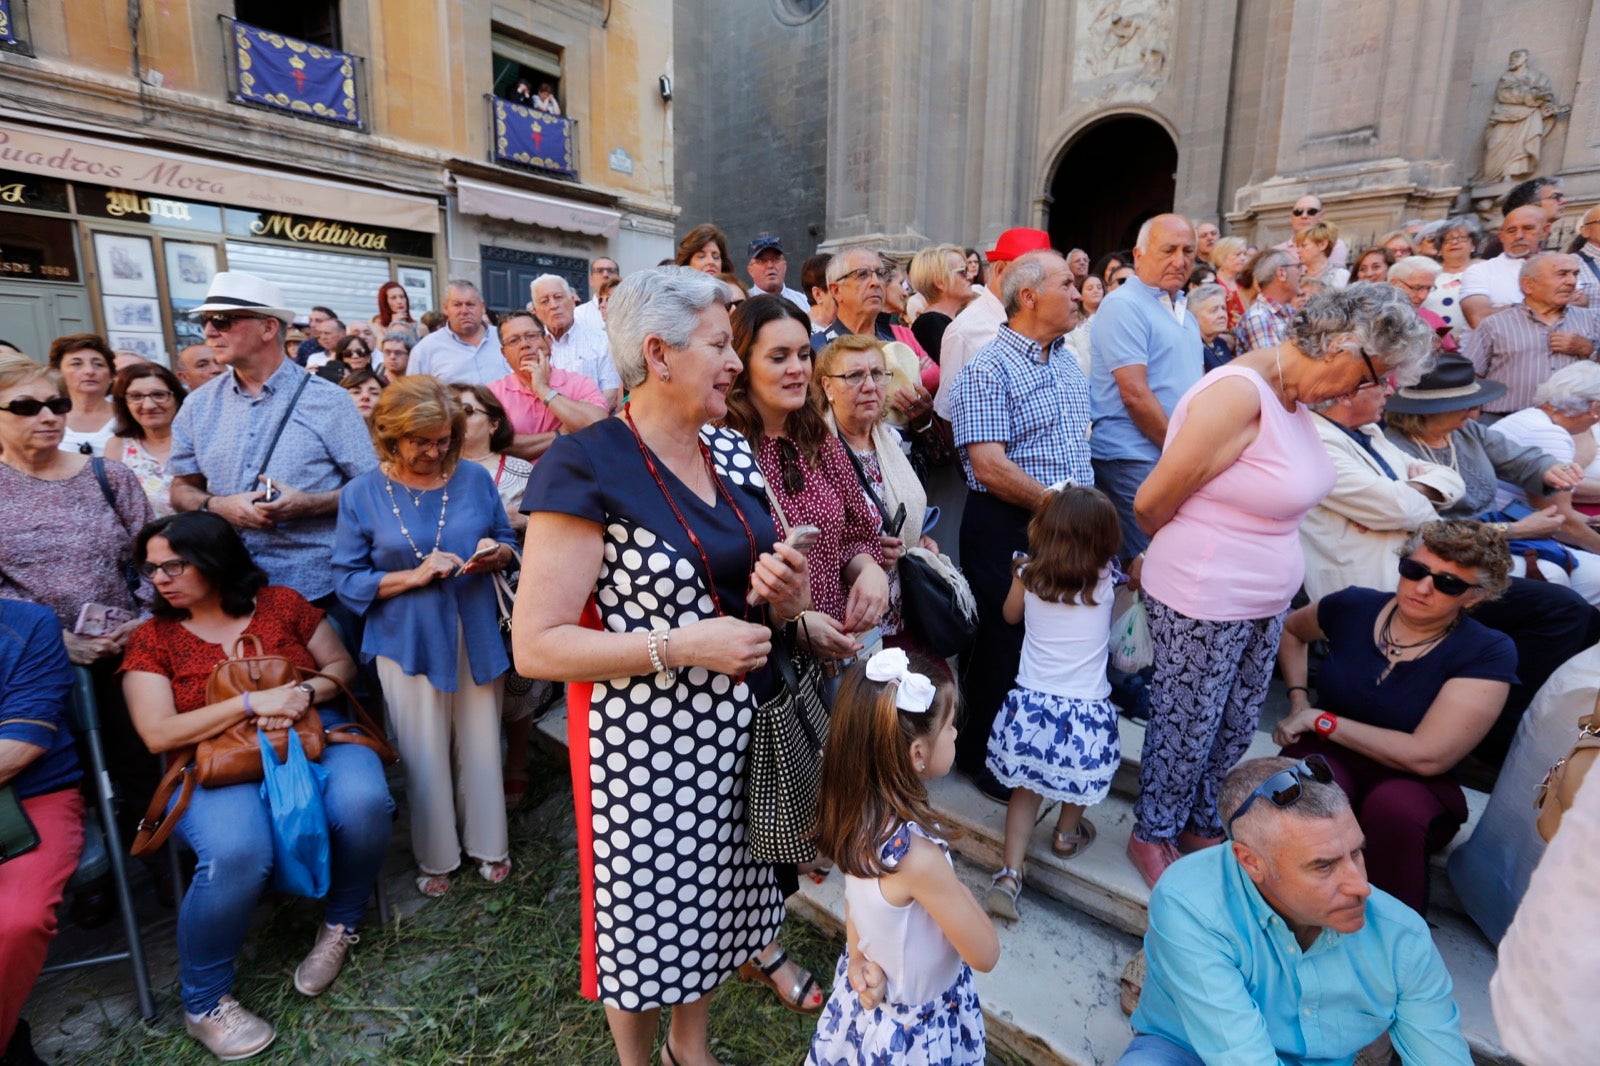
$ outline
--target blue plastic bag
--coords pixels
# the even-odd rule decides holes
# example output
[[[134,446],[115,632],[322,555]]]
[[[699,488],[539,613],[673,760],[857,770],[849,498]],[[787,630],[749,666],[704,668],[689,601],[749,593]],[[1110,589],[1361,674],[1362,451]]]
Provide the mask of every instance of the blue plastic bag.
[[[261,794],[270,806],[273,843],[273,888],[279,892],[320,899],[328,892],[331,873],[330,838],[323,798],[327,769],[307,759],[295,731],[288,731],[286,757],[281,765],[264,731],[258,731],[264,773]]]

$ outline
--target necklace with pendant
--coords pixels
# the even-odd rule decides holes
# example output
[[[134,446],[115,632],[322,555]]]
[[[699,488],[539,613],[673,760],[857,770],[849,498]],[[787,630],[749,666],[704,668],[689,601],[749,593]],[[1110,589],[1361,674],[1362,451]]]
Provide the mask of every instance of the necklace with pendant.
[[[1422,654],[1444,640],[1456,627],[1459,621],[1459,616],[1442,630],[1419,641],[1408,643],[1401,643],[1394,639],[1392,624],[1398,609],[1398,604],[1391,608],[1382,625],[1379,636],[1379,649],[1388,662],[1376,681],[1379,686],[1389,677],[1396,665],[1406,657],[1406,653],[1419,649],[1426,649]]]
[[[405,522],[393,490],[394,481],[386,476],[385,485],[391,506],[391,510],[403,535],[419,562],[424,560],[433,552],[439,551],[445,524],[449,497],[447,486],[443,492],[434,545],[431,552],[426,554],[417,546]],[[402,485],[402,489],[412,501],[414,509],[420,514],[421,499],[429,490],[422,490],[413,496],[409,487]]]

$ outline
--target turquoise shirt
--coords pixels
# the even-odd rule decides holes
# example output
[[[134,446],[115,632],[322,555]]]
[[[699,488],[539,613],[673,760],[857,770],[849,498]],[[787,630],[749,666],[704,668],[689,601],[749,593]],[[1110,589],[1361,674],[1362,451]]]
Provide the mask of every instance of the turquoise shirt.
[[[1320,1066],[1352,1063],[1357,1052],[1387,1030],[1402,1061],[1415,1066],[1471,1065],[1449,976],[1422,917],[1376,887],[1367,902],[1365,926],[1351,935],[1325,929],[1304,952],[1292,931],[1264,899],[1228,844],[1188,855],[1166,871],[1151,896],[1149,929],[1144,939],[1149,973],[1131,1023],[1137,1033],[1154,1035],[1194,1051],[1208,1064]]]

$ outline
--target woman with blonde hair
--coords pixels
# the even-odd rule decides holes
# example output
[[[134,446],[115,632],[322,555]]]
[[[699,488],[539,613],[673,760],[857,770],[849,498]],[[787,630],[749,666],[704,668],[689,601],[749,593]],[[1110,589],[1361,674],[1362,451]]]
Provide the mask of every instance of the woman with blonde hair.
[[[375,661],[406,775],[418,890],[427,896],[443,896],[464,849],[484,879],[498,884],[509,875],[508,839],[500,767],[501,678],[510,665],[502,637],[491,572],[511,565],[516,541],[492,478],[480,464],[461,461],[468,416],[446,387],[431,376],[405,376],[385,390],[372,413],[371,432],[381,465],[349,482],[341,492],[333,556],[336,592],[348,608],[367,619],[360,652],[364,661]]]
[[[1231,331],[1236,329],[1247,308],[1240,290],[1240,274],[1244,272],[1249,259],[1247,242],[1242,238],[1230,236],[1219,239],[1213,248],[1210,262],[1216,272],[1216,283],[1224,287],[1229,320],[1227,328]]]
[[[926,305],[911,326],[913,334],[933,363],[939,363],[944,331],[960,311],[973,297],[973,285],[967,274],[967,261],[961,248],[950,243],[921,249],[912,259],[908,273],[910,284],[926,301]]]
[[[1302,286],[1308,281],[1319,281],[1329,290],[1342,289],[1349,281],[1349,270],[1331,264],[1331,255],[1339,240],[1339,229],[1334,223],[1325,220],[1317,222],[1307,229],[1294,236],[1293,242],[1305,271],[1302,277]]]

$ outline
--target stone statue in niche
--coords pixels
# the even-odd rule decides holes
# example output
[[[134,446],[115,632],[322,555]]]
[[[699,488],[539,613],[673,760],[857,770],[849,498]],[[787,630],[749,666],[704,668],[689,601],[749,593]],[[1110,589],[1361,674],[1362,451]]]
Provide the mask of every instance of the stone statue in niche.
[[[1142,81],[1160,83],[1165,81],[1173,24],[1173,5],[1171,0],[1089,0],[1079,8],[1080,29],[1077,56],[1079,81],[1118,75],[1131,76]]]
[[[1510,54],[1508,66],[1497,82],[1494,103],[1485,128],[1485,156],[1478,182],[1484,184],[1517,181],[1536,174],[1543,144],[1558,117],[1564,116],[1571,111],[1556,104],[1550,79],[1529,66],[1527,49],[1517,49]]]

